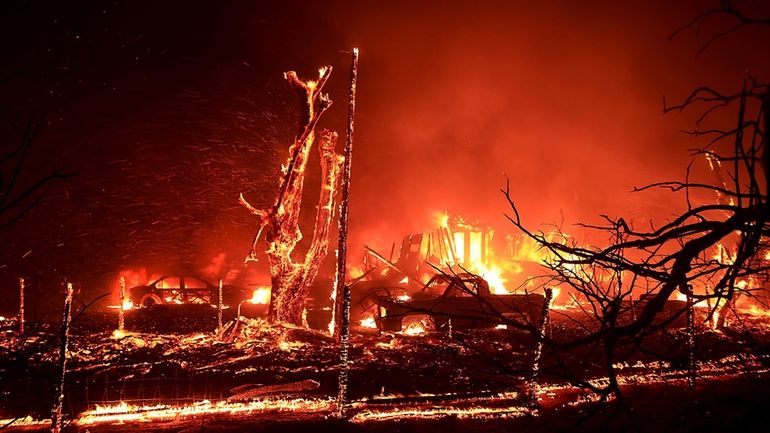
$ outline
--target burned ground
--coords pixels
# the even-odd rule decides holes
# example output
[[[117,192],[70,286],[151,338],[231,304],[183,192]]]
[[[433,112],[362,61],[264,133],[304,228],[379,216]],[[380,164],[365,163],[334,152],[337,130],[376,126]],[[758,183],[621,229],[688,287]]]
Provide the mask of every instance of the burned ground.
[[[98,405],[187,405],[228,400],[232,389],[247,384],[266,386],[316,381],[316,389],[268,391],[256,399],[277,402],[274,408],[249,411],[234,428],[226,415],[177,416],[160,423],[141,424],[143,431],[179,431],[194,425],[205,431],[263,431],[302,429],[309,425],[322,429],[338,427],[332,419],[331,398],[336,395],[339,362],[338,345],[323,332],[301,328],[269,325],[259,319],[245,319],[231,342],[218,341],[212,334],[216,321],[210,307],[183,306],[164,316],[159,312],[135,311],[128,315],[128,332],[121,336],[113,335],[114,316],[97,314],[80,316],[73,330],[65,407],[72,420]],[[507,329],[468,330],[412,336],[361,329],[351,337],[350,397],[354,401],[352,429],[419,431],[445,425],[477,431],[493,430],[564,429],[573,426],[589,431],[602,429],[615,404],[597,405],[598,395],[570,384],[582,379],[599,386],[604,381],[601,352],[589,346],[564,352],[545,349],[538,381],[541,408],[532,412],[523,393],[531,373],[534,340],[530,334]],[[756,396],[769,379],[770,327],[765,316],[745,313],[732,321],[735,325],[717,333],[703,324],[696,335],[696,357],[700,370],[697,391],[686,390],[687,356],[686,329],[667,327],[619,353],[615,362],[624,391],[623,399],[633,412],[621,411],[609,424],[615,427],[629,425],[629,413],[645,419],[641,431],[672,430],[683,419],[686,426],[703,426],[703,431],[714,431],[747,416],[747,426],[755,426],[764,411],[756,411]],[[56,374],[55,325],[39,325],[21,341],[14,334],[11,321],[6,321],[0,392],[0,419],[30,416],[37,420],[49,417]],[[569,339],[587,331],[576,325],[584,312],[575,308],[553,310],[550,335]],[[131,422],[122,426],[111,423],[71,427],[85,431],[131,431]],[[312,410],[293,410],[291,400],[311,401]],[[659,398],[670,402],[664,406],[654,404]],[[452,407],[454,412],[436,409]]]

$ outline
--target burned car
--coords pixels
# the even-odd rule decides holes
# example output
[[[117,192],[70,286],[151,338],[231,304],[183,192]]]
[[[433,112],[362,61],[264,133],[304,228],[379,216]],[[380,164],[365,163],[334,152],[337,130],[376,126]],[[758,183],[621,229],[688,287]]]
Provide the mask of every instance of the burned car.
[[[545,297],[541,294],[494,294],[490,292],[489,285],[482,277],[472,274],[437,274],[418,292],[408,298],[395,298],[391,296],[381,296],[376,299],[377,307],[375,319],[378,329],[385,331],[401,331],[404,323],[418,316],[426,319],[435,330],[447,329],[450,321],[454,329],[488,328],[512,322],[527,325],[539,323],[541,313],[545,303]]]
[[[184,276],[164,276],[147,285],[133,287],[129,289],[129,299],[135,307],[149,307],[154,305],[173,304],[218,304],[218,286],[199,278]],[[250,294],[246,289],[229,285],[223,285],[223,303],[227,305],[235,305],[249,298]]]

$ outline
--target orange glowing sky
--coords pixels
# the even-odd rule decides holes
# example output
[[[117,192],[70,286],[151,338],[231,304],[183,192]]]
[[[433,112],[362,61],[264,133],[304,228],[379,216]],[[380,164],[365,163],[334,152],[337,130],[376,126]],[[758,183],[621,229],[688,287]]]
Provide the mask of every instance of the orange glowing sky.
[[[344,132],[349,51],[354,45],[362,49],[351,217],[351,244],[384,246],[410,232],[425,230],[439,209],[486,221],[505,230],[506,205],[498,191],[507,175],[526,222],[534,226],[564,219],[567,232],[575,221],[596,222],[598,214],[629,215],[641,221],[666,218],[682,204],[678,197],[629,195],[631,188],[653,181],[682,178],[694,143],[677,130],[692,127],[694,113],[662,115],[662,99],[680,99],[694,86],[708,84],[728,90],[739,88],[746,71],[767,79],[766,32],[751,29],[720,41],[700,57],[695,55],[705,39],[689,32],[670,43],[665,38],[699,11],[719,2],[641,2],[551,0],[539,2],[318,2],[288,6],[275,2],[212,4],[193,9],[185,2],[133,2],[108,6],[86,5],[77,10],[58,4],[43,12],[17,1],[2,6],[2,48],[9,60],[2,73],[22,68],[33,72],[4,90],[17,108],[34,99],[45,110],[49,123],[39,139],[30,166],[33,174],[65,163],[81,175],[57,189],[42,208],[2,234],[7,240],[0,271],[7,280],[20,273],[68,275],[97,285],[122,269],[148,267],[152,273],[201,270],[224,252],[226,266],[237,267],[253,233],[252,216],[237,205],[237,194],[244,191],[254,205],[271,203],[279,167],[295,129],[293,96],[281,81],[281,72],[292,68],[308,76],[325,63],[336,67],[328,87],[335,104],[320,125]],[[314,180],[307,183],[312,202]],[[704,34],[725,24],[716,22]]]

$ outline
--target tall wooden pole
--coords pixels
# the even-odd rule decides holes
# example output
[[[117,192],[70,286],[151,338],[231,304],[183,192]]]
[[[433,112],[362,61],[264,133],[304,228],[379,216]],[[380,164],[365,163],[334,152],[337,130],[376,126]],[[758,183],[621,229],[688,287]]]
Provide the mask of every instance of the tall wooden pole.
[[[692,289],[691,285],[688,289],[686,296],[687,316],[687,327],[688,349],[688,388],[694,390],[696,386],[697,371],[697,367],[695,359],[695,327],[694,304],[692,294]]]
[[[222,278],[219,278],[218,283],[218,290],[217,313],[217,335],[219,338],[222,334],[223,326],[223,282]]]
[[[73,296],[73,286],[71,282],[66,284],[67,289],[62,319],[61,337],[59,355],[59,379],[57,391],[57,397],[52,416],[52,422],[51,429],[52,433],[60,433],[63,426],[63,417],[62,413],[64,399],[65,385],[66,368],[69,338],[69,330],[71,318],[71,307]]]
[[[18,317],[19,331],[20,334],[23,334],[25,330],[25,310],[24,312],[25,304],[25,282],[24,278],[19,278],[19,290],[20,296]]]
[[[538,390],[537,382],[539,375],[540,363],[542,355],[543,343],[546,336],[546,330],[549,324],[550,312],[550,307],[553,300],[553,288],[547,288],[544,290],[545,294],[545,300],[541,314],[541,321],[536,344],[535,352],[528,389],[529,402],[531,406],[537,406],[538,402],[537,394]]]
[[[346,419],[350,405],[347,389],[349,369],[349,333],[350,311],[350,288],[345,284],[346,278],[346,243],[348,228],[350,181],[351,175],[351,162],[353,142],[358,62],[359,53],[358,48],[353,48],[350,84],[348,119],[346,143],[344,151],[344,162],[342,176],[342,184],[337,255],[337,274],[335,284],[335,302],[337,306],[341,306],[339,313],[340,369],[339,376],[338,400],[339,416]],[[336,301],[341,299],[341,304]]]
[[[119,282],[120,289],[119,310],[119,317],[118,330],[122,332],[125,327],[125,319],[124,312],[126,289],[126,277],[121,274]]]

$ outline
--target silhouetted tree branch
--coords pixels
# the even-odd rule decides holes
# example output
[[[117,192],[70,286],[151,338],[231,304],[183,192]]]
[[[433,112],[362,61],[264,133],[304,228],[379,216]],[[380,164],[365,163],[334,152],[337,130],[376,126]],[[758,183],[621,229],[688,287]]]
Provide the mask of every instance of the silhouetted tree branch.
[[[34,141],[42,129],[42,122],[35,119],[36,115],[32,115],[25,121],[18,120],[19,114],[7,108],[0,113],[0,123],[6,126],[11,132],[17,136],[15,143],[11,138],[8,143],[0,143],[1,152],[0,157],[0,229],[7,228],[22,218],[45,199],[54,183],[59,180],[66,180],[76,175],[76,173],[68,172],[63,168],[59,169],[30,181],[24,179],[24,170],[28,161],[28,157]],[[11,80],[13,76],[0,80],[0,86]]]

